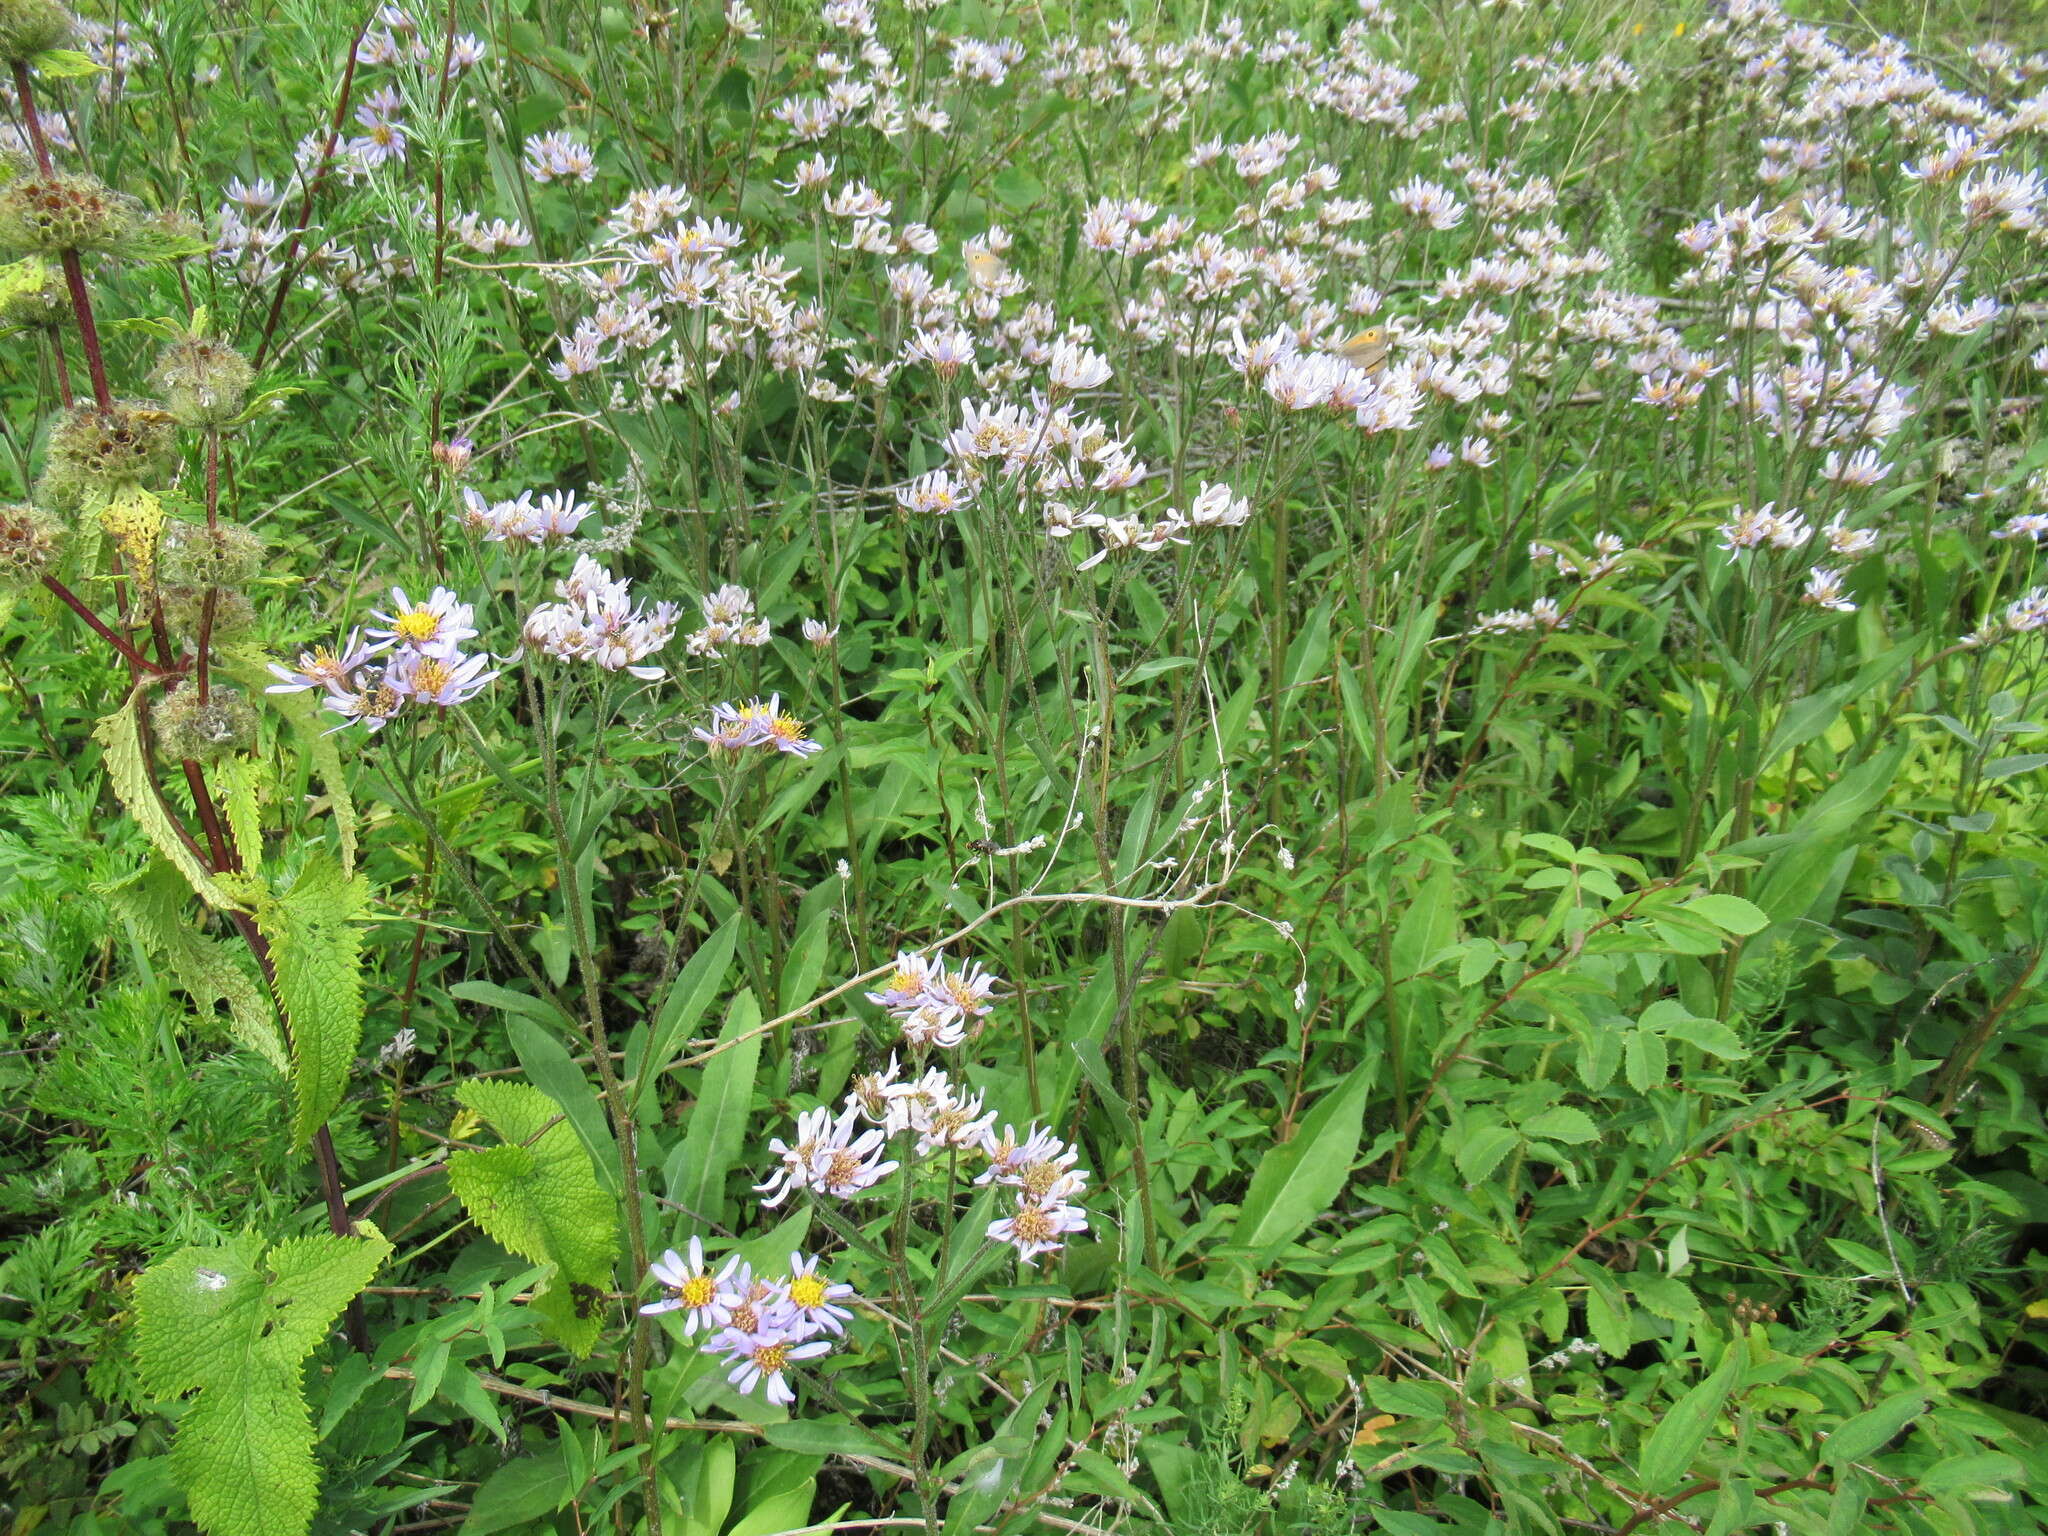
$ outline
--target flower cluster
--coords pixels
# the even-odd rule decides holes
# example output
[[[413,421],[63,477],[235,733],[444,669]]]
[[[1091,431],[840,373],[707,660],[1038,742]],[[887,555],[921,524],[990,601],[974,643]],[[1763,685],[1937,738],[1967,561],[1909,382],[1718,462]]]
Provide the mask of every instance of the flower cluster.
[[[866,993],[868,1000],[884,1008],[899,1024],[905,1041],[915,1047],[953,1048],[963,1042],[967,1024],[986,1015],[992,1008],[994,991],[1001,981],[976,962],[949,969],[939,957],[926,958],[906,950],[897,955],[895,970],[880,989]]]
[[[559,602],[538,606],[526,619],[523,631],[527,644],[560,660],[588,660],[609,671],[627,670],[634,677],[652,681],[665,675],[661,667],[640,665],[646,657],[663,648],[674,633],[679,610],[673,603],[658,602],[650,610],[632,601],[630,579],[617,578],[588,555],[579,555],[569,577],[555,584]]]
[[[487,653],[464,655],[459,644],[476,636],[473,605],[464,603],[449,589],[437,586],[424,601],[415,602],[400,588],[392,588],[392,612],[374,611],[382,626],[353,632],[339,650],[323,647],[301,654],[293,668],[270,663],[269,671],[280,680],[265,691],[275,694],[320,691],[322,707],[375,733],[410,704],[455,707],[478,695],[496,676]]]
[[[771,637],[771,627],[768,621],[755,615],[754,598],[746,588],[726,583],[700,600],[703,627],[688,636],[686,644],[690,655],[721,658],[725,646],[761,647],[767,645]]]
[[[978,1154],[986,1162],[972,1182],[1015,1189],[1015,1206],[987,1228],[987,1239],[1013,1246],[1023,1264],[1063,1247],[1066,1235],[1088,1230],[1088,1216],[1078,1203],[1088,1187],[1089,1173],[1078,1166],[1078,1152],[1043,1128],[1032,1126],[1021,1136],[1008,1125],[998,1134],[981,1092],[969,1093],[934,1066],[907,1080],[893,1054],[885,1069],[857,1076],[837,1112],[822,1106],[800,1114],[793,1141],[770,1141],[780,1164],[768,1180],[755,1187],[765,1209],[777,1207],[799,1188],[841,1199],[873,1187],[901,1164],[885,1155],[897,1138],[914,1138],[914,1149],[903,1156]],[[905,956],[881,997],[901,996],[931,973],[930,963]],[[959,973],[960,984],[974,994],[986,979],[970,971]]]
[[[643,1316],[683,1312],[681,1327],[685,1338],[705,1331],[704,1353],[724,1356],[730,1384],[744,1394],[761,1387],[768,1402],[785,1407],[796,1399],[785,1372],[792,1362],[817,1358],[832,1350],[826,1334],[842,1337],[852,1311],[840,1303],[855,1299],[853,1286],[833,1281],[819,1272],[819,1259],[792,1251],[787,1274],[775,1277],[757,1276],[750,1265],[733,1255],[714,1273],[706,1261],[700,1236],[689,1240],[687,1258],[672,1248],[650,1265],[650,1274],[668,1294],[639,1308]]]
[[[536,504],[532,490],[523,491],[515,498],[491,503],[473,489],[463,488],[461,518],[462,524],[491,542],[515,541],[538,545],[562,541],[574,535],[581,523],[596,511],[594,504],[579,501],[574,490],[543,493]]]
[[[725,702],[713,706],[710,726],[693,728],[694,737],[715,751],[735,753],[754,747],[766,747],[790,756],[805,757],[823,750],[823,744],[810,738],[805,723],[781,709],[779,695],[772,695],[765,704],[756,698],[741,706]]]

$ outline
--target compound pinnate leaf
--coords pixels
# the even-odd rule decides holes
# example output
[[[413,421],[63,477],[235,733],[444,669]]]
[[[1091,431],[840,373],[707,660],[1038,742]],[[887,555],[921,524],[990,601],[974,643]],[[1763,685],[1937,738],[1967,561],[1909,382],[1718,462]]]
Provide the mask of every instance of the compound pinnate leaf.
[[[535,1263],[552,1263],[556,1272],[535,1295],[533,1305],[548,1333],[578,1355],[588,1354],[601,1332],[615,1249],[616,1206],[600,1186],[590,1157],[554,1100],[529,1085],[482,1079],[462,1085],[455,1096],[497,1130],[505,1145],[451,1155],[448,1180],[469,1215],[488,1236],[508,1250]]]
[[[270,1248],[252,1234],[219,1246],[188,1246],[153,1265],[136,1284],[137,1363],[144,1388],[160,1398],[194,1394],[179,1423],[171,1461],[196,1523],[210,1536],[302,1536],[317,1507],[314,1432],[301,1388],[302,1363],[392,1252],[377,1229],[362,1223],[353,1237],[323,1235],[294,1239]]]

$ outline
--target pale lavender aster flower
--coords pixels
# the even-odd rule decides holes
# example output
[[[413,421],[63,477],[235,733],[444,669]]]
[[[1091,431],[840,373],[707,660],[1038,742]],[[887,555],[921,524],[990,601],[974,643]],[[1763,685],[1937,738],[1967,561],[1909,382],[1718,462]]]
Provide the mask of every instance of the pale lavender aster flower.
[[[642,1315],[656,1315],[679,1310],[687,1313],[681,1328],[687,1338],[704,1329],[727,1326],[731,1316],[719,1300],[720,1292],[738,1261],[730,1256],[721,1272],[715,1276],[705,1262],[701,1237],[690,1238],[688,1260],[671,1248],[649,1266],[649,1274],[667,1290],[668,1296],[640,1307]]]

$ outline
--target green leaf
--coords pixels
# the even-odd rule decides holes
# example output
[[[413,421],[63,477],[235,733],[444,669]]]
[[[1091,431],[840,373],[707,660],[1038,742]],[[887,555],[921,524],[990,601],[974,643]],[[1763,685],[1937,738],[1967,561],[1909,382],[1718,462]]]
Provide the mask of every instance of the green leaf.
[[[1640,1027],[1628,1031],[1624,1043],[1624,1071],[1628,1082],[1639,1094],[1665,1082],[1668,1067],[1668,1056],[1663,1038],[1657,1032]]]
[[[1686,902],[1680,910],[1698,915],[1726,933],[1739,936],[1746,936],[1760,931],[1769,925],[1770,919],[1767,914],[1751,902],[1730,894],[1708,893]]]
[[[587,1355],[601,1333],[615,1252],[616,1204],[599,1185],[592,1160],[556,1102],[532,1086],[498,1080],[473,1080],[458,1087],[457,1100],[481,1116],[503,1138],[503,1146],[452,1153],[448,1166],[449,1184],[476,1225],[500,1245],[531,1262],[553,1264],[555,1272],[535,1294],[532,1305],[546,1332],[580,1356]]]
[[[30,63],[37,74],[53,79],[79,77],[101,72],[103,67],[88,54],[80,50],[65,48],[51,48],[36,54]]]
[[[257,979],[244,969],[233,950],[186,921],[189,889],[167,862],[155,857],[137,877],[120,885],[96,888],[118,916],[133,926],[143,947],[165,961],[201,1016],[214,1017],[216,1003],[227,1004],[226,1028],[236,1042],[266,1059],[282,1076],[290,1071],[287,1052],[270,1003]]]
[[[557,1038],[528,1018],[515,1016],[509,1021],[508,1034],[512,1048],[529,1080],[561,1107],[592,1160],[602,1182],[615,1197],[619,1191],[619,1162],[617,1148],[596,1089]]]
[[[1266,1152],[1252,1178],[1230,1241],[1235,1245],[1265,1252],[1295,1239],[1319,1216],[1326,1213],[1348,1180],[1362,1133],[1364,1107],[1375,1064],[1369,1062],[1355,1069],[1317,1103],[1300,1124],[1293,1139]]]
[[[1521,1124],[1520,1129],[1524,1136],[1578,1145],[1598,1140],[1600,1133],[1592,1119],[1582,1110],[1569,1106],[1554,1106],[1535,1115]]]
[[[1742,1378],[1746,1345],[1738,1339],[1727,1346],[1718,1369],[1707,1380],[1694,1386],[1660,1419],[1642,1446],[1636,1465],[1646,1492],[1659,1493],[1674,1489],[1687,1472],[1708,1437],[1726,1399]]]
[[[326,794],[327,806],[334,820],[343,870],[353,874],[357,845],[357,818],[339,746],[331,734],[331,719],[323,713],[311,692],[265,695],[265,704],[283,717],[291,729],[299,752],[317,775]],[[249,646],[230,645],[218,648],[219,668],[255,696],[274,681],[262,653]]]
[[[348,875],[327,853],[315,851],[287,891],[255,902],[257,925],[268,943],[276,977],[276,990],[289,1030],[295,1100],[294,1144],[303,1146],[324,1123],[342,1100],[361,1031],[363,1008],[361,985],[361,935],[356,923],[369,899],[365,881]]]
[[[184,841],[152,782],[141,740],[137,711],[140,693],[132,693],[123,708],[99,720],[93,733],[104,749],[104,759],[114,793],[157,850],[207,904],[223,911],[234,905],[203,861]]]
[[[1518,1134],[1504,1126],[1491,1125],[1478,1128],[1457,1140],[1454,1161],[1460,1175],[1468,1184],[1477,1185],[1490,1176],[1504,1158],[1519,1142]]]
[[[725,1181],[742,1147],[761,1049],[761,1036],[754,1032],[761,1021],[759,1007],[750,990],[733,999],[719,1040],[724,1048],[706,1064],[698,1099],[690,1111],[683,1152],[683,1168],[670,1196],[694,1219],[717,1225],[724,1221],[726,1206]]]
[[[1847,1420],[1827,1437],[1820,1449],[1820,1459],[1826,1464],[1840,1468],[1865,1459],[1879,1450],[1926,1410],[1928,1400],[1925,1392],[1909,1389],[1892,1395],[1870,1409]]]
[[[741,919],[737,914],[719,927],[695,952],[669,986],[658,1013],[642,1066],[632,1086],[632,1101],[637,1105],[648,1084],[666,1072],[690,1037],[690,1031],[715,998],[733,958]]]
[[[319,1496],[313,1429],[301,1386],[302,1363],[389,1256],[392,1246],[372,1227],[360,1223],[355,1237],[320,1235],[293,1239],[266,1250],[261,1238],[247,1234],[223,1246],[187,1246],[154,1265],[136,1282],[136,1359],[144,1389],[161,1399],[196,1394],[179,1421],[172,1457],[173,1472],[187,1496],[193,1519],[210,1536],[299,1536],[309,1528]]]

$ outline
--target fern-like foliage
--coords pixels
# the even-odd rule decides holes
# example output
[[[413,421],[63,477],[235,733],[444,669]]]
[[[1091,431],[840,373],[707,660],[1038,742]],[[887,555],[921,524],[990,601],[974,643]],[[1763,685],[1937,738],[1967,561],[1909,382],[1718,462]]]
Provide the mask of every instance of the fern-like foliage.
[[[284,892],[274,893],[246,881],[235,888],[249,895],[258,927],[270,945],[278,1000],[288,1019],[292,1076],[295,1094],[294,1141],[302,1146],[325,1123],[343,1097],[362,1023],[361,936],[356,924],[369,900],[366,881],[347,874],[328,854],[315,853]]]
[[[588,1354],[602,1330],[605,1294],[610,1288],[616,1243],[616,1203],[600,1188],[593,1163],[555,1101],[531,1086],[497,1080],[477,1080],[458,1088],[457,1099],[484,1119],[502,1137],[503,1145],[451,1155],[448,1180],[471,1218],[496,1242],[531,1262],[552,1264],[556,1271],[535,1294],[533,1305],[545,1331],[579,1356]]]
[[[362,1223],[354,1237],[308,1236],[269,1246],[252,1234],[220,1246],[187,1246],[152,1266],[136,1284],[137,1366],[145,1389],[162,1399],[192,1395],[178,1426],[171,1461],[196,1523],[210,1536],[303,1536],[316,1510],[318,1491],[314,1431],[301,1388],[302,1363],[392,1252],[390,1244],[375,1228]]]

